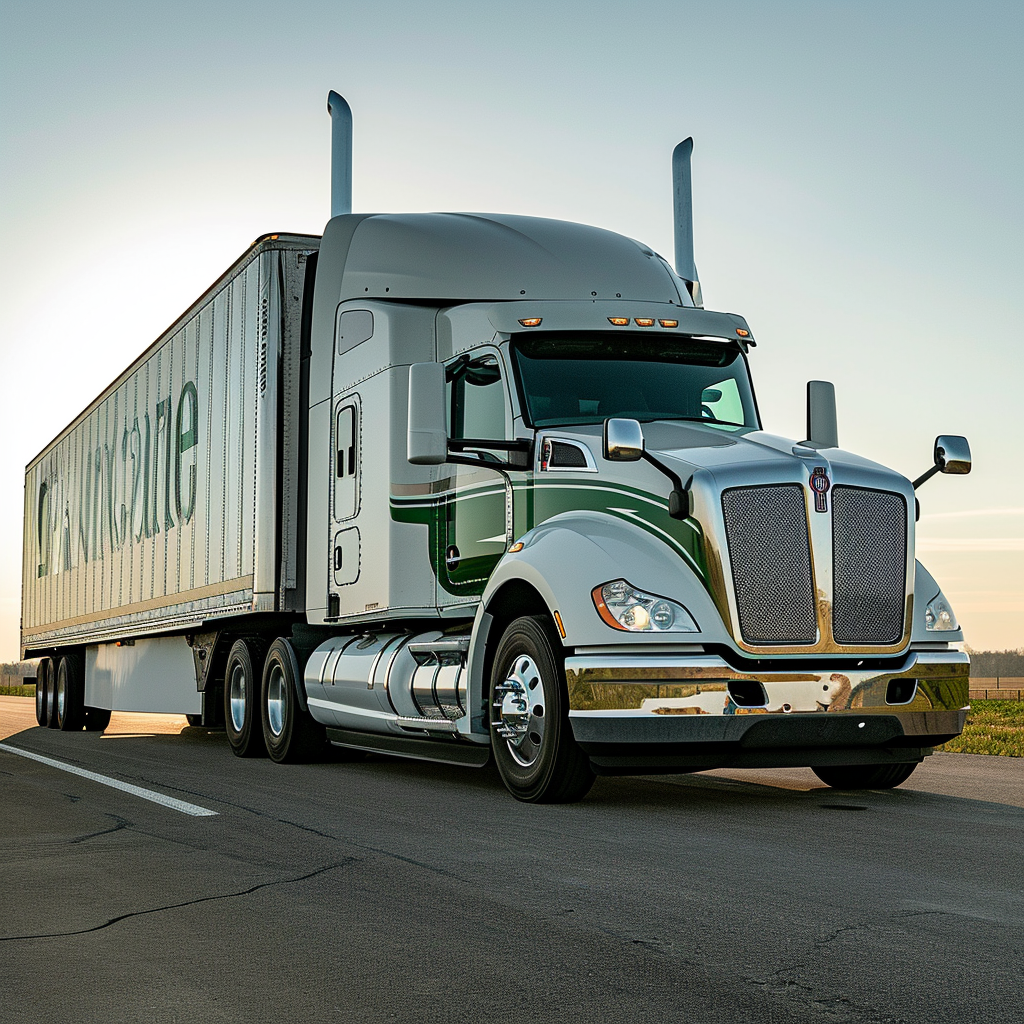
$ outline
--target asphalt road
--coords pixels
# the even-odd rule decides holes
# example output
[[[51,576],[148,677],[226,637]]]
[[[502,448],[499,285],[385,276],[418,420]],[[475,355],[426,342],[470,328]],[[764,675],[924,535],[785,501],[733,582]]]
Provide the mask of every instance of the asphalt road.
[[[1024,760],[936,754],[898,791],[842,794],[823,788],[808,771],[721,772],[643,779],[600,779],[584,802],[570,806],[523,806],[507,795],[495,773],[382,758],[294,767],[234,758],[223,736],[188,726],[178,717],[115,715],[106,734],[67,735],[35,727],[31,700],[0,697],[0,741],[213,812],[199,816],[0,749],[0,1019],[6,1022],[333,1022],[366,1021],[523,1022],[661,1021],[714,1022],[1004,1022],[1024,1019]]]

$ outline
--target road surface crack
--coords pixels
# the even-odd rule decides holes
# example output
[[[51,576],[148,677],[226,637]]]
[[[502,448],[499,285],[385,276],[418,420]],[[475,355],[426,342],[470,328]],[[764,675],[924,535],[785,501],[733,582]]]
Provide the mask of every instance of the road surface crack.
[[[75,930],[14,936],[0,936],[0,942],[20,941],[72,937],[101,931],[125,920],[194,906],[209,902],[245,897],[263,889],[302,882],[355,862],[359,858],[347,857],[340,860],[299,876],[259,883],[246,889],[228,893],[217,894],[118,915],[92,927]]]

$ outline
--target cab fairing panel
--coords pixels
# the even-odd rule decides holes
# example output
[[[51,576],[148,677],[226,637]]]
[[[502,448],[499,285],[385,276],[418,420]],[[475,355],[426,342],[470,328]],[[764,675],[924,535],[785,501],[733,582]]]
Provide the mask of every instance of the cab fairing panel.
[[[434,308],[375,302],[353,301],[336,307],[328,337],[315,338],[315,345],[329,345],[332,358],[333,400],[323,399],[310,409],[309,529],[307,613],[310,623],[327,622],[327,594],[339,597],[339,616],[329,621],[341,623],[437,614],[429,528],[427,523],[399,521],[390,514],[392,491],[429,490],[440,475],[440,467],[413,466],[406,460],[406,431],[409,363],[435,359]],[[339,520],[331,508],[335,464],[333,433],[339,408],[353,400],[359,405],[357,436],[360,496],[356,514]],[[337,586],[330,568],[334,538],[339,530],[359,529],[359,572],[353,582]],[[338,311],[368,308],[373,314],[373,336],[339,355],[334,340]]]

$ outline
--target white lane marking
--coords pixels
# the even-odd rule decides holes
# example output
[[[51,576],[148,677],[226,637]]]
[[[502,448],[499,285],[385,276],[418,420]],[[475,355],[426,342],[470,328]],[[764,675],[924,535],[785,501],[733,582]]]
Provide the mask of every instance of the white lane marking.
[[[217,816],[218,812],[153,791],[105,776],[0,742],[1,750],[31,759],[41,763],[79,776],[84,778],[193,816]]]

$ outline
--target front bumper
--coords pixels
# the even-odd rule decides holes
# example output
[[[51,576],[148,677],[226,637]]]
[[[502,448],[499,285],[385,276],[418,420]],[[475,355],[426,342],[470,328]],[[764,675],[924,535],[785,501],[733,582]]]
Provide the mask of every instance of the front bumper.
[[[960,734],[966,719],[969,684],[969,658],[957,651],[912,651],[893,669],[802,668],[797,665],[776,671],[739,672],[718,656],[702,654],[689,656],[620,654],[588,656],[580,653],[565,660],[571,724],[575,738],[599,772],[611,775],[617,771],[693,771],[716,767],[776,767],[919,762],[932,748]]]

